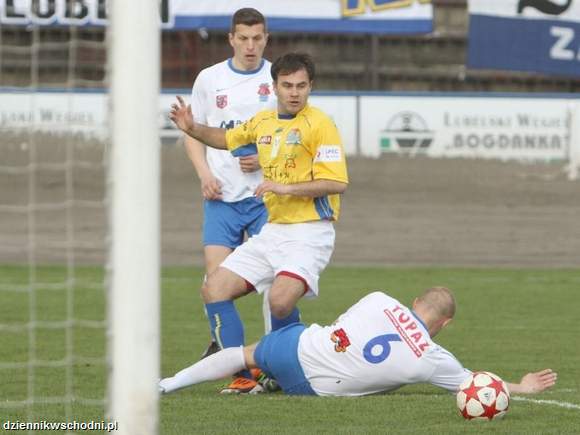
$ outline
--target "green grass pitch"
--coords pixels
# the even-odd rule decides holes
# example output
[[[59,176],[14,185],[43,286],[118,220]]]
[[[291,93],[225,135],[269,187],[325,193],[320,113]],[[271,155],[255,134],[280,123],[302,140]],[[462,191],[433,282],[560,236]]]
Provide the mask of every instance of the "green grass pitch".
[[[559,373],[558,385],[542,395],[524,396],[532,401],[512,401],[506,419],[492,423],[466,422],[457,413],[453,396],[428,385],[409,386],[389,394],[360,398],[341,398],[287,397],[280,393],[255,396],[222,396],[217,393],[223,382],[210,383],[187,389],[160,399],[160,433],[165,434],[223,433],[286,434],[416,433],[459,434],[467,433],[544,434],[580,433],[580,270],[428,268],[347,268],[331,267],[323,274],[319,299],[300,302],[303,322],[327,324],[369,291],[382,289],[408,305],[419,291],[433,285],[445,285],[454,290],[459,305],[455,321],[437,337],[437,342],[450,350],[470,369],[493,371],[507,380],[517,380],[528,371],[550,367]],[[26,366],[12,363],[26,363],[29,356],[29,335],[27,331],[5,327],[30,321],[31,306],[37,321],[61,321],[73,314],[75,319],[103,320],[105,303],[103,292],[83,285],[87,282],[102,282],[102,272],[94,267],[75,269],[77,283],[73,292],[57,288],[38,288],[32,301],[29,293],[5,290],[10,285],[27,283],[28,268],[13,266],[0,267],[0,380],[0,421],[62,421],[66,419],[66,405],[45,400],[28,408],[9,405],[14,401],[26,400],[30,387],[38,398],[63,397],[68,389],[77,397],[101,400],[105,393],[106,366],[94,362],[105,355],[104,330],[75,325],[67,335],[62,328],[36,330],[36,358],[47,361],[61,361],[66,358],[66,342],[78,358],[70,369],[58,366],[35,370],[35,383],[29,386]],[[191,268],[165,268],[162,274],[162,375],[167,376],[194,362],[206,346],[209,335],[198,290],[203,271]],[[246,341],[258,340],[263,329],[260,297],[248,296],[237,303],[246,327]],[[79,421],[102,421],[104,413],[102,406],[74,402],[70,404],[70,418]],[[58,283],[64,279],[65,269],[60,267],[44,267],[37,270],[37,281]]]

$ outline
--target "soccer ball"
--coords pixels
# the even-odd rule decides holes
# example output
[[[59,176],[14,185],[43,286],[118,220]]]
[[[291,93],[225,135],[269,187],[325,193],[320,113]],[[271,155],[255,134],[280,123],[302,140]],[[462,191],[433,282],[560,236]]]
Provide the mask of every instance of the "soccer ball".
[[[483,371],[481,372],[475,372],[464,381],[460,386],[456,396],[457,405],[462,416],[468,420],[492,420],[502,418],[508,410],[510,396],[506,385],[502,379],[493,373]]]

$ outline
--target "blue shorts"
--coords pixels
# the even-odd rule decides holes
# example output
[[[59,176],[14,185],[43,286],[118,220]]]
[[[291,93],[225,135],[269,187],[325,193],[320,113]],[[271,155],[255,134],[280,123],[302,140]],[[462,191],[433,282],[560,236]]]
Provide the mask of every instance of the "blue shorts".
[[[204,207],[203,240],[203,246],[214,245],[225,246],[234,249],[243,243],[244,239],[244,233],[247,232],[249,237],[259,233],[262,227],[267,221],[268,216],[267,211],[262,200],[254,197],[250,197],[237,202],[226,202],[214,200],[204,200]]]
[[[270,333],[263,337],[256,348],[254,353],[254,357],[258,367],[270,377],[275,378],[285,393],[291,395],[316,395],[305,375],[298,358],[298,348],[299,338],[306,327],[301,323],[294,323]]]

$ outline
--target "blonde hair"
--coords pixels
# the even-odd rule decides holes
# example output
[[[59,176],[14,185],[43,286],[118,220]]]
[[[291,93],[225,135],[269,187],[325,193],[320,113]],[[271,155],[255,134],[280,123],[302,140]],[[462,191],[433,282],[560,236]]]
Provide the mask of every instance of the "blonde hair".
[[[433,287],[426,290],[422,295],[418,297],[418,302],[422,304],[438,318],[448,318],[450,319],[454,317],[456,308],[455,298],[451,290],[445,287]]]

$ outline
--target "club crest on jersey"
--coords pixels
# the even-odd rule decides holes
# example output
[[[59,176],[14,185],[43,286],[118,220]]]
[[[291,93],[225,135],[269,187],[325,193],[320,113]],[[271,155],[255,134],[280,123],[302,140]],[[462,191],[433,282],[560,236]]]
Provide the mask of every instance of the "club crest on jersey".
[[[261,83],[258,90],[259,100],[261,102],[267,102],[270,94],[271,94],[270,85],[267,83]]]
[[[350,341],[344,329],[341,328],[334,331],[333,332],[330,337],[335,344],[334,348],[336,352],[346,352],[347,347],[351,345]]]
[[[258,141],[258,144],[263,145],[267,145],[271,144],[272,140],[272,136],[268,135],[269,136],[261,136]]]
[[[216,98],[216,106],[221,109],[225,108],[227,106],[228,102],[228,100],[227,95],[217,95]]]
[[[292,169],[296,168],[296,164],[295,157],[287,157],[285,163],[284,168],[287,169]]]
[[[291,129],[287,135],[286,138],[286,142],[284,142],[288,145],[297,145],[301,144],[301,134],[299,129]]]

